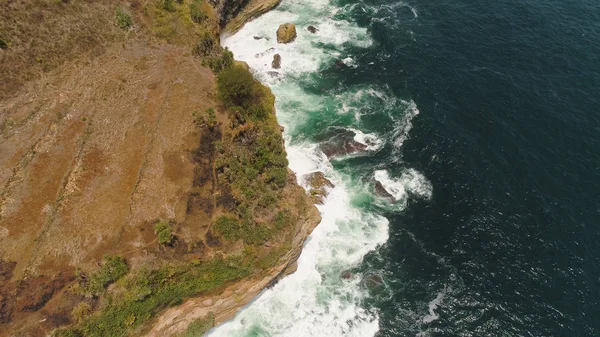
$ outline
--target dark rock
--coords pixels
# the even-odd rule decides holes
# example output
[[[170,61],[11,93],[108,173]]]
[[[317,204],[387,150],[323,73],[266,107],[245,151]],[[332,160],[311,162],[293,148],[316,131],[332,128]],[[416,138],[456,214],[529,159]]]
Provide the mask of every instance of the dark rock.
[[[278,72],[274,71],[268,71],[267,74],[272,77],[275,78],[279,77],[281,75]]]
[[[341,275],[341,278],[344,279],[350,279],[354,277],[354,274],[352,272],[348,271],[343,271]]]
[[[263,37],[257,36],[253,36],[254,40],[260,40],[265,38]]]
[[[375,184],[375,193],[380,197],[387,200],[388,201],[394,203],[396,200],[384,187],[379,181],[376,181]]]
[[[272,68],[277,69],[281,68],[281,58],[280,54],[274,54],[272,64]]]
[[[354,139],[355,134],[352,130],[338,129],[332,137],[328,140],[322,143],[321,143],[320,147],[324,154],[329,158],[338,156],[358,154],[367,152],[367,145],[361,143],[355,140]]]
[[[380,286],[384,284],[383,278],[381,276],[374,274],[368,274],[367,276],[366,274],[362,281],[365,286],[370,289],[372,289]]]
[[[320,30],[315,27],[311,25],[307,27],[307,29],[309,32],[314,34]]]
[[[340,69],[345,69],[349,67],[344,63],[344,61],[342,60],[337,60],[335,64],[336,64],[336,67]]]
[[[275,50],[274,49],[273,47],[271,48],[270,48],[260,53],[255,54],[255,57],[258,58],[263,56]]]

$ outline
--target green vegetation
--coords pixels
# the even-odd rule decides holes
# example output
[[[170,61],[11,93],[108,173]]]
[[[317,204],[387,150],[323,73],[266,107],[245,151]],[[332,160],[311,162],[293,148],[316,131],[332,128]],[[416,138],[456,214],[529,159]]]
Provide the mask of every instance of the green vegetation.
[[[80,322],[84,320],[91,312],[92,308],[90,304],[86,302],[80,302],[73,310],[72,309],[71,316],[76,322]]]
[[[163,245],[169,245],[173,242],[174,238],[171,227],[168,223],[164,221],[161,221],[154,225],[154,231],[158,238],[158,242]]]
[[[210,261],[191,263],[175,266],[166,266],[156,270],[144,269],[123,279],[119,283],[123,288],[119,295],[105,298],[103,310],[90,316],[82,323],[74,327],[60,331],[58,336],[113,337],[125,336],[134,329],[144,323],[161,309],[181,303],[185,298],[226,285],[229,282],[235,281],[247,276],[254,271],[248,266],[258,261],[245,260],[240,256],[224,258],[216,258]]]
[[[217,86],[218,92],[218,97],[227,107],[234,107],[249,108],[252,103],[253,98],[257,96],[258,84],[257,86],[256,81],[250,72],[242,66],[236,66],[223,70],[218,76]]]
[[[87,296],[92,297],[96,297],[104,293],[108,285],[116,281],[125,275],[128,271],[128,267],[124,259],[120,256],[110,256],[106,255],[99,270],[87,277],[82,272],[75,272],[79,279],[82,293]]]
[[[208,32],[204,32],[201,36],[198,42],[194,48],[193,47],[192,53],[197,56],[203,57],[207,56],[211,54],[215,51],[215,46],[219,45],[217,44],[214,37]]]
[[[214,325],[214,315],[211,311],[207,316],[197,320],[190,324],[185,332],[178,337],[197,337],[202,336],[211,329]]]
[[[0,39],[0,49],[6,49],[8,46],[6,42],[4,40]]]
[[[161,6],[163,10],[170,12],[175,12],[176,10],[173,0],[161,0]]]
[[[118,25],[121,29],[126,30],[130,29],[133,25],[133,21],[131,16],[125,12],[123,10],[121,7],[117,7],[115,11],[116,18],[117,22]]]
[[[227,69],[232,67],[234,63],[233,53],[226,48],[221,51],[221,53],[217,55],[210,55],[203,59],[203,65],[209,67],[216,74],[220,73],[222,70]]]
[[[193,1],[193,2],[189,4],[190,16],[192,20],[193,21],[199,24],[203,22],[207,19],[207,15],[200,7],[200,2],[198,1]]]

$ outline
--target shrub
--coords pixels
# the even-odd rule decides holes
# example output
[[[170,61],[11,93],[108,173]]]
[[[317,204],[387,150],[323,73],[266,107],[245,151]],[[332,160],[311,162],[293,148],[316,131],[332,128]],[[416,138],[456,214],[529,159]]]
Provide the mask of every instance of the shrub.
[[[250,72],[242,66],[236,66],[223,70],[218,76],[217,83],[218,97],[223,104],[230,107],[236,106],[246,108],[250,106],[254,97],[256,94],[256,81]]]
[[[239,239],[242,235],[241,230],[241,226],[239,222],[236,218],[229,216],[219,216],[215,221],[212,228],[217,234],[222,235],[225,239],[234,241]]]
[[[162,9],[169,12],[175,12],[176,10],[173,0],[160,0]]]
[[[234,63],[233,53],[226,48],[225,48],[220,55],[216,56],[212,56],[206,57],[203,61],[203,65],[209,67],[216,74],[220,73],[222,70],[227,69],[232,67]]]
[[[131,16],[125,12],[119,7],[117,7],[115,11],[117,23],[120,28],[126,30],[127,30],[133,26],[133,22]]]
[[[84,302],[80,302],[72,311],[71,314],[72,318],[77,322],[80,322],[84,320],[90,313],[92,309],[92,308],[89,303]]]
[[[158,222],[154,227],[154,231],[158,238],[158,242],[163,245],[170,245],[172,242],[174,238],[172,234],[172,230],[168,223],[163,221]]]
[[[0,49],[6,49],[8,46],[6,42],[4,40],[0,39]]]
[[[97,296],[104,292],[107,286],[124,276],[128,271],[128,267],[123,257],[119,256],[111,256],[105,255],[103,261],[103,262],[99,270],[84,280],[85,283],[82,288],[85,294],[92,296]]]
[[[203,57],[206,56],[210,55],[214,51],[215,47],[215,40],[213,36],[208,32],[205,31],[200,38],[199,42],[196,45],[193,49],[192,53],[195,55]]]
[[[197,2],[193,2],[189,5],[190,13],[191,20],[199,24],[206,20],[207,16],[202,10]]]
[[[214,325],[214,315],[211,311],[207,316],[196,320],[190,324],[186,330],[180,337],[193,337],[202,336],[211,329]]]

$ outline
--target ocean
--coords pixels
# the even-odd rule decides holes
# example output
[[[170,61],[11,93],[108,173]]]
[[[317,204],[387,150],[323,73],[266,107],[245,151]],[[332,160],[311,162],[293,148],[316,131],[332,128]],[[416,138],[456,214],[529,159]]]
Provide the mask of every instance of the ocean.
[[[596,0],[401,1],[387,0],[283,0],[278,8],[246,24],[239,33],[221,38],[237,59],[247,61],[256,77],[273,90],[291,167],[304,186],[304,174],[321,170],[335,185],[324,204],[318,206],[324,218],[305,245],[297,272],[265,291],[232,320],[212,330],[209,336],[363,336],[600,336],[600,3]],[[292,44],[277,44],[275,33],[280,23],[296,23],[298,36]],[[270,68],[274,53],[281,54],[281,69]],[[319,29],[314,34],[307,30],[309,24]]]

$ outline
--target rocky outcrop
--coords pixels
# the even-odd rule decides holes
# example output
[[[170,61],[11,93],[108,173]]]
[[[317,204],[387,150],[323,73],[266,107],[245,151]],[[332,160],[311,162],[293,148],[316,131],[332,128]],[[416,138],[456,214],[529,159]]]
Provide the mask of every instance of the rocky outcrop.
[[[286,44],[294,41],[297,35],[296,31],[296,27],[295,24],[290,23],[286,23],[281,25],[280,25],[277,31],[277,42]]]
[[[307,28],[308,31],[313,34],[317,33],[320,30],[315,27],[311,25],[310,24]]]
[[[340,156],[360,154],[368,151],[368,145],[361,143],[354,139],[356,134],[352,130],[336,129],[329,134],[327,140],[321,143],[320,147],[323,152],[328,158]]]
[[[275,54],[273,57],[272,66],[272,68],[277,69],[281,68],[281,56],[279,54]]]
[[[325,177],[322,172],[315,172],[308,174],[303,177],[308,184],[312,188],[308,191],[311,199],[315,204],[323,204],[325,199],[329,193],[328,189],[335,187],[333,183]]]
[[[274,284],[280,279],[294,272],[297,267],[296,262],[309,235],[321,220],[320,215],[316,208],[311,207],[305,220],[296,224],[295,234],[292,240],[292,249],[280,258],[277,265],[254,277],[242,280],[231,285],[218,294],[211,294],[191,299],[179,306],[168,309],[157,318],[151,330],[145,335],[146,337],[175,336],[180,334],[194,321],[206,317],[210,314],[214,315],[214,322],[215,326],[233,318],[240,308],[252,301],[262,290]],[[294,188],[301,189],[298,185]]]
[[[249,2],[249,0],[209,0],[208,2],[212,5],[216,12],[218,21],[220,26],[223,27],[232,19],[238,15],[246,6]]]
[[[275,7],[279,4],[281,0],[241,0],[245,1],[246,5],[242,9],[237,11],[236,15],[229,19],[225,18],[226,25],[224,31],[229,34],[233,34],[243,27],[245,23],[265,13]],[[226,1],[227,0],[210,0],[216,2]]]

